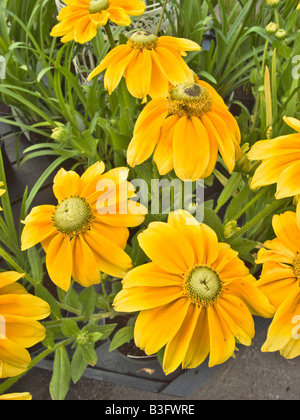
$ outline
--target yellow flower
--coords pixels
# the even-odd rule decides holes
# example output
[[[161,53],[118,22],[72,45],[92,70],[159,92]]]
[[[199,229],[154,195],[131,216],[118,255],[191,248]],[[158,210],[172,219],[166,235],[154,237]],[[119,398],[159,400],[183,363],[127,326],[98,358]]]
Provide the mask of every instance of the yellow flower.
[[[33,346],[44,339],[45,335],[45,328],[37,321],[47,317],[50,313],[50,309],[48,304],[39,298],[28,293],[22,285],[15,283],[24,275],[14,272],[2,272],[0,275],[0,378],[12,377],[23,373],[27,368],[31,360],[30,354],[26,349]]]
[[[9,401],[14,400],[32,400],[32,397],[30,393],[26,392],[22,393],[13,393],[0,395],[0,400],[5,400]]]
[[[55,284],[65,291],[69,289],[72,275],[74,280],[85,287],[100,283],[100,270],[112,276],[123,277],[132,266],[132,262],[129,256],[124,252],[129,234],[128,228],[140,225],[144,220],[146,209],[138,203],[128,199],[134,195],[134,188],[127,180],[128,168],[116,168],[104,174],[104,162],[98,162],[89,168],[81,177],[75,172],[61,169],[55,177],[53,190],[58,202],[58,206],[46,205],[35,207],[24,221],[25,225],[22,235],[22,250],[28,249],[40,242],[46,253],[46,265],[50,277]]]
[[[74,40],[79,43],[83,44],[91,40],[96,36],[98,28],[107,24],[109,20],[120,26],[127,26],[131,24],[130,16],[138,16],[144,13],[145,9],[145,3],[141,0],[63,0],[67,5],[60,12],[57,18],[60,22],[52,30],[50,35],[56,37],[62,37],[61,41],[64,43]]]
[[[154,159],[160,174],[164,175],[174,169],[177,177],[183,180],[196,180],[208,177],[213,172],[219,151],[230,173],[234,170],[236,159],[241,158],[241,150],[240,145],[241,137],[239,128],[235,119],[228,109],[223,100],[209,84],[203,81],[196,80],[196,83],[183,83],[171,89],[168,97],[162,97],[154,99],[148,103],[138,118],[134,130],[134,135],[127,152],[127,163],[133,167],[144,162],[154,153]]]
[[[262,351],[267,352],[279,351],[285,358],[289,359],[294,358],[300,355],[300,244],[300,230],[297,224],[295,212],[286,212],[281,215],[275,215],[273,218],[273,226],[276,236],[274,240],[267,241],[259,252],[256,263],[263,264],[263,270],[258,285],[259,289],[266,295],[277,310],[268,332],[267,340],[263,346]]]
[[[163,367],[166,374],[173,372],[181,363],[184,368],[196,368],[209,356],[209,367],[220,364],[235,354],[236,341],[249,346],[255,333],[253,319],[250,313],[272,318],[274,310],[265,296],[256,286],[256,282],[237,253],[227,244],[218,242],[215,232],[204,224],[199,224],[194,217],[185,211],[176,211],[169,215],[168,223],[157,222],[151,223],[147,229],[139,235],[138,240],[141,247],[152,262],[135,268],[127,274],[123,280],[123,289],[116,297],[114,303],[116,310],[122,312],[139,312],[134,331],[136,345],[141,348],[148,354],[154,354],[166,346],[163,361]]]
[[[125,77],[127,87],[132,96],[143,99],[149,94],[151,98],[167,95],[169,88],[169,83],[174,85],[193,80],[193,76],[192,72],[183,59],[181,55],[186,55],[185,51],[195,51],[201,49],[199,45],[192,41],[168,36],[157,37],[150,32],[140,30],[132,35],[126,45],[120,45],[111,50],[96,69],[92,72],[88,78],[90,80],[97,75],[106,69],[104,80],[105,87],[111,94],[116,88],[120,82],[122,77]]]
[[[254,145],[248,155],[250,160],[262,160],[261,164],[256,171],[251,183],[252,189],[277,183],[276,199],[281,199],[296,196],[300,193],[300,185],[298,181],[300,168],[300,121],[294,118],[290,118],[284,117],[284,122],[299,133],[282,136],[275,139],[259,141]],[[298,223],[300,227],[300,203],[297,209]]]

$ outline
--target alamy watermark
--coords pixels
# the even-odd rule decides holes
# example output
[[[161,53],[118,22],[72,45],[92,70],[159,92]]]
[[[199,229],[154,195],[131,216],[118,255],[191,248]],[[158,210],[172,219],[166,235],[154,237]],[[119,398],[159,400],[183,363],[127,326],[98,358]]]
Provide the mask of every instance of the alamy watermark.
[[[167,180],[169,179],[152,179],[147,181],[144,179],[135,179],[127,183],[127,171],[120,171],[118,180],[107,179],[103,178],[97,184],[97,191],[101,193],[97,201],[97,210],[100,215],[111,214],[116,214],[125,215],[129,213],[136,215],[140,214],[141,205],[147,209],[148,214],[154,214],[167,215],[172,211],[185,210],[194,215],[198,222],[202,223],[204,219],[204,180],[194,181],[196,182],[188,181],[183,182],[178,179]],[[127,203],[130,202],[130,207]]]
[[[292,331],[292,335],[293,339],[297,340],[300,339],[300,315],[296,315],[298,316],[294,316],[292,320],[292,324],[296,324]]]
[[[294,66],[292,70],[292,75],[293,79],[298,80],[300,79],[300,55],[297,55],[292,58],[292,63]]]
[[[0,316],[0,340],[6,338],[6,321],[4,317],[2,316]]]

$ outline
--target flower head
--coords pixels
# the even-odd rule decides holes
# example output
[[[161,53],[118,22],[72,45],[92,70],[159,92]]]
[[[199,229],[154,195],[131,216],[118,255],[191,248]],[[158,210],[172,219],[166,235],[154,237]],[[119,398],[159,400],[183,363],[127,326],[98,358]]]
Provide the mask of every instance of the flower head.
[[[50,313],[50,309],[48,304],[39,298],[28,293],[24,287],[16,282],[25,275],[14,272],[2,272],[0,275],[0,378],[12,377],[23,373],[27,368],[31,360],[30,354],[26,349],[33,346],[45,338],[45,329],[38,321],[47,317]]]
[[[124,252],[129,234],[128,227],[137,226],[143,222],[147,210],[138,203],[129,199],[134,195],[134,188],[127,180],[128,168],[117,168],[104,173],[104,164],[99,162],[89,168],[81,177],[73,171],[60,170],[55,177],[53,190],[58,202],[58,206],[46,205],[35,207],[24,221],[25,225],[22,235],[22,249],[26,250],[40,242],[46,253],[46,263],[49,275],[53,282],[64,290],[68,290],[70,286],[71,276],[84,287],[100,283],[100,271],[116,277],[123,277],[132,266],[131,258]]]
[[[199,224],[194,217],[185,211],[176,211],[169,215],[168,223],[155,222],[150,224],[148,228],[138,236],[140,246],[152,262],[135,268],[127,274],[123,280],[123,289],[116,297],[114,302],[115,310],[123,312],[133,312],[140,311],[135,326],[135,344],[149,354],[154,354],[166,346],[163,363],[164,371],[168,374],[172,372],[181,364],[185,368],[196,368],[209,356],[209,366],[213,366],[224,362],[235,353],[236,340],[245,345],[250,345],[255,332],[253,319],[251,313],[271,318],[275,311],[264,294],[256,287],[255,280],[250,274],[244,263],[238,257],[238,253],[232,250],[229,245],[219,242],[214,231],[204,224]]]
[[[131,24],[130,16],[138,16],[144,13],[145,9],[145,3],[141,0],[64,0],[67,6],[61,10],[57,18],[60,22],[51,30],[51,36],[58,37],[62,37],[61,41],[64,43],[74,40],[79,43],[83,44],[91,40],[96,36],[98,28],[107,24],[109,20],[120,26],[127,26]]]
[[[149,102],[140,114],[134,129],[134,135],[127,152],[127,163],[133,167],[144,162],[154,153],[154,159],[160,174],[164,175],[174,169],[177,177],[183,180],[196,180],[208,177],[213,172],[219,151],[230,172],[235,168],[236,159],[241,157],[240,143],[241,139],[240,131],[237,122],[220,96],[209,84],[203,81],[196,80],[196,82],[186,82],[172,88],[167,97],[156,98]]]
[[[106,69],[104,80],[105,88],[111,93],[115,90],[124,75],[127,87],[132,96],[143,99],[149,94],[151,98],[168,95],[169,83],[174,85],[193,80],[193,75],[191,70],[182,58],[186,51],[195,51],[200,50],[200,46],[193,41],[167,36],[158,37],[150,32],[140,30],[132,35],[126,45],[120,45],[111,50],[96,69],[89,75],[88,81]]]
[[[248,155],[250,160],[262,160],[261,164],[256,171],[251,182],[252,189],[277,183],[276,199],[281,199],[296,196],[300,194],[300,186],[298,182],[300,167],[300,121],[293,118],[284,117],[284,121],[298,133],[283,136],[270,140],[265,140],[257,142],[252,148]],[[297,211],[298,222],[300,227],[300,206],[298,206]]]
[[[259,251],[256,262],[263,265],[261,277],[258,283],[258,287],[266,295],[277,310],[268,332],[268,337],[262,348],[263,352],[270,352],[279,351],[284,357],[289,359],[294,358],[300,355],[300,336],[297,332],[296,324],[300,322],[300,230],[297,224],[295,212],[288,212],[273,217],[273,228],[276,234],[276,238],[265,243],[263,248]]]

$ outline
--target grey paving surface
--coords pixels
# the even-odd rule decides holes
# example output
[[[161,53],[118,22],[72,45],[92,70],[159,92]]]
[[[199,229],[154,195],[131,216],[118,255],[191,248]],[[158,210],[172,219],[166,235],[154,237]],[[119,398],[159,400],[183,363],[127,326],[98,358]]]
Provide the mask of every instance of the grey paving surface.
[[[243,347],[238,353],[235,359],[232,359],[225,364],[211,377],[188,397],[180,400],[196,401],[201,400],[300,400],[300,357],[289,361],[282,358],[279,353],[262,353],[260,349],[266,337],[266,330],[255,337],[251,347],[247,348]],[[149,392],[83,378],[75,385],[71,385],[67,400],[99,400],[106,401],[123,400],[131,401],[135,400],[144,401],[148,400],[169,401],[179,400],[175,397],[156,394]],[[50,400],[49,387],[51,373],[40,369],[34,369],[11,388],[10,392],[31,391],[34,400]]]

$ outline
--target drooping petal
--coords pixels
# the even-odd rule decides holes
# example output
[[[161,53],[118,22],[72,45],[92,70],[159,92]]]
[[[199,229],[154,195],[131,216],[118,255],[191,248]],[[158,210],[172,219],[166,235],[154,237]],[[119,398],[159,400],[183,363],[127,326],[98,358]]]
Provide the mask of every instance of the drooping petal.
[[[134,335],[136,345],[142,349],[148,354],[154,354],[166,345],[176,334],[185,318],[187,312],[190,305],[188,299],[182,298],[163,306],[141,312],[138,316],[135,324]]]
[[[73,254],[73,269],[72,276],[76,282],[80,284],[84,287],[88,287],[94,284],[99,284],[101,280],[99,269],[94,256],[93,252],[87,244],[81,235],[75,238],[74,237]]]
[[[198,328],[198,322],[201,310],[202,309],[195,305],[190,305],[187,312],[186,316],[181,325],[177,333],[167,345],[165,350],[163,362],[163,369],[166,374],[167,375],[175,371],[184,360],[192,338],[196,328]]]
[[[72,246],[69,238],[64,236],[58,233],[52,240],[49,245],[47,250],[46,259],[46,264],[49,276],[53,282],[63,290],[66,291],[69,289],[71,282],[71,278],[73,267]]]
[[[235,350],[236,342],[234,336],[229,327],[227,323],[222,316],[220,309],[218,308],[218,304],[212,305],[207,308],[207,312],[209,328],[210,342],[209,368],[214,366],[223,363],[233,356]]]

